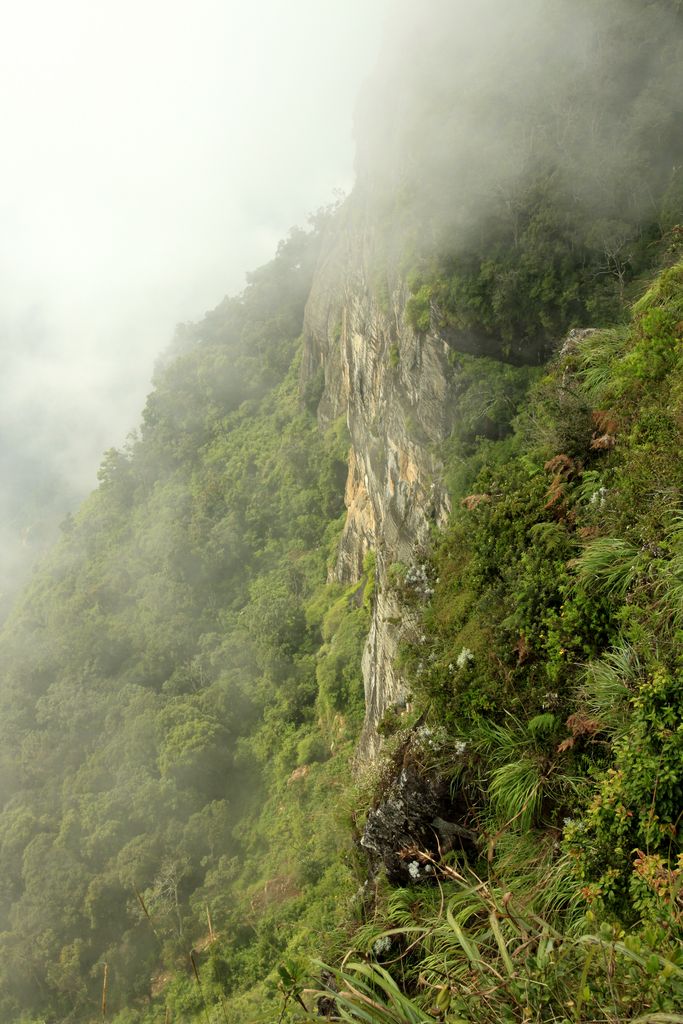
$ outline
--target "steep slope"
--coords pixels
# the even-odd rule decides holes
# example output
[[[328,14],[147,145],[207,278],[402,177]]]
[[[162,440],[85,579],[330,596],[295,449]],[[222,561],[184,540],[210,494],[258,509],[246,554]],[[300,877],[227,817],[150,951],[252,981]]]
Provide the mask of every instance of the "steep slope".
[[[681,16],[668,2],[626,5],[529,4],[523,13],[491,5],[491,19],[471,22],[457,6],[435,2],[393,26],[378,73],[358,114],[358,185],[337,219],[324,248],[306,311],[302,385],[324,426],[343,414],[351,434],[346,523],[334,576],[341,581],[357,581],[369,550],[376,566],[373,620],[363,660],[366,716],[359,752],[370,759],[379,750],[378,726],[385,712],[403,705],[410,693],[394,664],[401,636],[414,627],[413,610],[400,600],[391,578],[412,565],[419,597],[422,555],[433,525],[444,526],[451,508],[444,473],[444,441],[469,446],[478,435],[493,439],[504,435],[531,375],[513,368],[542,363],[573,327],[620,321],[630,283],[649,268],[658,239],[677,222],[681,203]],[[548,82],[536,60],[554,54],[554,77]],[[470,358],[484,356],[507,366],[478,364]],[[474,67],[479,90],[472,92],[467,76]],[[657,132],[644,112],[656,110]],[[642,38],[648,38],[649,56],[644,60]]]
[[[394,775],[383,781],[366,824],[364,841],[388,838],[379,826],[399,818],[392,865],[404,862],[403,887],[375,897],[372,915],[353,937],[357,954],[317,986],[343,1021],[553,1021],[650,1020],[679,1021],[683,996],[683,834],[683,695],[680,649],[683,602],[681,433],[683,384],[683,267],[679,229],[665,258],[672,261],[635,305],[630,327],[574,333],[531,391],[509,438],[476,447],[461,478],[464,497],[426,563],[434,594],[418,615],[419,626],[402,650],[402,667],[426,724],[415,729],[396,719],[391,744]],[[427,805],[439,779],[452,796],[453,825],[432,818],[432,836],[415,813],[396,813],[396,798],[412,791]],[[403,600],[415,600],[403,585]]]
[[[361,743],[362,756],[371,757],[377,750],[377,725],[387,707],[405,700],[405,689],[393,669],[402,610],[386,584],[391,563],[412,561],[417,551],[428,542],[431,526],[446,524],[450,504],[441,479],[441,464],[434,452],[450,433],[456,406],[447,346],[438,336],[421,337],[406,321],[407,287],[393,268],[388,268],[382,298],[377,296],[376,250],[378,234],[351,202],[337,218],[336,231],[323,255],[306,308],[303,388],[321,387],[318,417],[322,427],[344,415],[352,438],[345,498],[348,512],[333,577],[344,583],[359,581],[368,552],[375,556],[375,585],[371,629],[364,656],[366,720]]]
[[[340,955],[350,942],[371,960],[370,981],[401,1002],[397,981],[373,971],[389,949],[414,1020],[429,1019],[435,999],[452,1020],[530,1019],[506,943],[525,961],[530,942],[540,957],[532,988],[589,901],[610,938],[580,932],[615,959],[627,925],[638,960],[622,1003],[670,1014],[677,996],[679,751],[678,636],[679,369],[682,69],[680,3],[549,4],[538,2],[462,33],[449,3],[432,3],[397,50],[393,39],[372,101],[392,116],[359,118],[359,182],[348,201],[281,245],[274,262],[251,275],[246,291],[180,332],[157,374],[138,439],[105,457],[100,483],[16,607],[1,636],[0,745],[0,1015],[13,1024],[27,1017],[79,1022],[97,1015],[104,988],[117,1024],[179,1020],[270,1021],[295,1016],[311,954]],[[603,1020],[613,972],[571,957],[566,985],[547,1019],[562,1019],[570,992],[584,985],[573,1018]],[[637,668],[590,697],[577,696],[583,660],[600,682],[619,657]],[[557,60],[554,82],[539,89],[536,23]],[[354,785],[349,770],[360,731],[362,761],[374,761],[385,736],[387,761]],[[467,1000],[438,974],[445,949],[458,979],[476,978]],[[399,822],[384,858],[366,822]],[[661,268],[669,268],[625,331],[630,305]],[[466,889],[453,928],[439,901],[456,897],[458,882]],[[603,721],[605,696],[618,696],[618,731]],[[488,962],[506,981],[487,1004]],[[382,859],[408,886],[388,893]],[[585,986],[593,969],[599,994],[589,1013]],[[508,914],[507,891],[534,917]],[[486,958],[469,943],[462,926],[473,926]],[[476,90],[467,77],[482,56]],[[561,361],[545,365],[569,335]],[[432,874],[442,886],[412,887]]]
[[[70,1020],[91,1019],[100,998],[105,962],[110,1013],[150,996],[167,970],[184,964],[194,943],[206,949],[222,994],[259,983],[285,945],[278,929],[310,903],[319,923],[334,918],[329,889],[341,871],[338,854],[350,844],[327,792],[341,780],[362,710],[360,647],[367,628],[367,611],[340,588],[324,584],[342,507],[346,444],[343,428],[333,425],[324,436],[299,401],[297,379],[303,311],[320,242],[320,230],[293,233],[272,263],[251,275],[247,291],[180,333],[149,398],[140,435],[127,451],[106,454],[97,491],[66,526],[62,541],[36,575],[2,633],[0,816],[2,841],[0,1015],[8,1023],[32,1012]],[[315,836],[306,831],[312,805],[330,803]],[[210,920],[233,936],[217,955]],[[184,1013],[201,1007],[198,994],[184,998]]]

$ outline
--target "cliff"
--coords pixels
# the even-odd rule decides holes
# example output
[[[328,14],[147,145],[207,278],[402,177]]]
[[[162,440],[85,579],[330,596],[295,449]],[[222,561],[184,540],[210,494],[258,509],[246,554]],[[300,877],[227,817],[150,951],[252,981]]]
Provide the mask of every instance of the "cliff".
[[[138,437],[103,459],[99,487],[73,519],[0,632],[0,1021],[92,1020],[101,1007],[103,965],[114,1024],[203,1019],[295,1021],[313,1015],[308,957],[331,958],[352,942],[377,1018],[558,1021],[572,1008],[576,1021],[662,1018],[681,1005],[680,932],[681,715],[683,352],[683,160],[677,108],[650,116],[652,97],[682,96],[678,33],[670,32],[669,3],[605,2],[618,33],[594,42],[605,77],[595,87],[594,63],[566,55],[582,84],[557,73],[540,121],[509,71],[550,65],[519,60],[503,22],[482,22],[481,46],[495,66],[493,95],[454,53],[459,39],[446,2],[405,50],[388,45],[397,68],[361,133],[358,185],[344,206],[282,242],[273,261],[249,275],[247,288],[181,332],[158,372]],[[389,737],[378,771],[352,781],[352,760],[376,756],[381,735]],[[501,127],[500,92],[519,100],[518,114]],[[460,79],[443,92],[442,71],[452,68],[474,87],[470,102]],[[538,365],[574,329],[572,341],[541,369]],[[352,990],[342,976],[327,1008]],[[493,149],[479,126],[502,128]],[[626,23],[618,10],[639,7],[643,17]],[[652,54],[652,70],[633,71],[644,52]],[[368,1000],[347,1018],[369,1020]],[[559,2],[572,25],[580,7]],[[591,186],[597,170],[610,198]],[[576,930],[590,908],[590,932]]]
[[[420,336],[410,325],[405,314],[410,293],[398,269],[387,259],[380,233],[352,200],[340,214],[322,255],[306,309],[302,387],[309,386],[318,376],[323,389],[316,413],[322,427],[344,415],[351,437],[345,498],[347,516],[334,573],[339,582],[359,581],[367,552],[376,552],[375,588],[371,627],[363,657],[366,714],[359,750],[362,758],[373,757],[379,746],[377,727],[385,711],[406,701],[406,688],[395,666],[395,654],[402,635],[414,621],[414,614],[402,604],[390,582],[389,570],[393,563],[414,564],[428,540],[431,524],[446,524],[450,504],[442,479],[442,467],[436,452],[453,427],[453,373],[447,344],[435,331]]]

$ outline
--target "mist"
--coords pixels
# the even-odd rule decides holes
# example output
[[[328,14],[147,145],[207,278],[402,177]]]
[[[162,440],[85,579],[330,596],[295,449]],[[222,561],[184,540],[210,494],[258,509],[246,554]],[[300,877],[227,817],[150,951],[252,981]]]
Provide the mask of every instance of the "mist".
[[[390,196],[391,214],[413,229],[427,249],[435,245],[457,250],[482,234],[491,220],[510,215],[534,177],[551,173],[566,191],[567,203],[590,217],[632,221],[650,217],[683,159],[683,43],[677,2],[644,4],[629,0],[611,0],[598,4],[583,0],[528,0],[524,4],[485,0],[475,5],[458,0],[433,0],[425,4],[402,3],[401,17],[394,19],[373,79],[366,84],[358,107],[358,177],[376,198]]]
[[[644,406],[643,439],[619,425],[600,438],[592,430],[613,415],[585,391],[565,404],[565,371],[535,366],[576,326],[626,325],[629,283],[643,290],[664,264],[666,196],[682,162],[683,62],[679,0],[501,0],[257,1],[95,5],[69,0],[59,10],[35,1],[14,12],[0,44],[1,106],[6,146],[0,194],[1,384],[0,620],[37,551],[50,548],[0,629],[0,1012],[1,1021],[228,1021],[288,1019],[308,956],[348,941],[380,957],[367,923],[385,930],[382,876],[366,873],[357,842],[365,812],[394,785],[381,765],[358,785],[350,779],[366,714],[366,681],[383,673],[389,712],[379,725],[397,772],[414,770],[404,738],[433,721],[452,751],[453,823],[484,856],[495,831],[503,860],[514,861],[504,832],[539,848],[538,871],[553,863],[567,803],[589,790],[570,766],[557,798],[539,782],[558,764],[607,767],[603,724],[558,744],[585,674],[582,666],[634,640],[633,682],[665,667],[649,637],[660,636],[676,684],[675,618],[662,616],[657,565],[677,587],[674,539],[649,515],[649,495],[661,458],[678,486],[677,421]],[[625,556],[623,606],[605,607],[618,594],[573,574],[584,540],[598,537]],[[434,513],[441,457],[456,519],[432,551],[408,533]],[[530,764],[538,818],[526,817],[529,785],[514,783],[522,810],[498,804],[492,782],[511,758]],[[406,659],[395,664],[418,701],[404,719],[387,667],[395,634],[405,626]],[[385,490],[369,477],[395,424],[400,478]],[[603,220],[635,247],[603,272],[598,226]],[[653,822],[637,771],[631,783],[646,831],[623,851],[648,849]],[[436,585],[414,590],[409,565],[389,560],[397,536],[415,546],[406,558]],[[492,730],[509,717],[511,741],[492,754],[482,726],[490,712]],[[574,467],[557,503],[543,473],[557,462]],[[304,336],[317,300],[320,308],[322,367]],[[640,488],[644,528],[631,539],[628,503]],[[680,350],[677,313],[662,348],[661,364]],[[660,633],[649,633],[647,607],[629,605],[628,585],[649,602]],[[633,391],[658,382],[631,362]],[[323,414],[334,388],[349,417]],[[527,388],[546,371],[552,383],[526,403]],[[452,436],[438,422],[441,399],[454,414]],[[350,456],[369,473],[346,486]],[[401,825],[395,857],[415,856]],[[660,786],[659,755],[647,753],[647,770]],[[442,758],[429,740],[424,768]],[[389,957],[401,973],[403,939]],[[425,789],[429,831],[437,808]],[[564,881],[562,907],[575,907]],[[49,546],[62,518],[62,543]]]
[[[34,544],[50,536],[54,523],[92,487],[103,450],[120,444],[137,424],[155,359],[171,339],[177,321],[196,320],[226,294],[242,290],[245,272],[267,260],[290,227],[352,185],[352,108],[359,86],[373,66],[388,0],[332,2],[257,0],[249,6],[216,0],[98,4],[70,0],[57,6],[45,0],[30,0],[5,12],[0,50],[0,115],[3,126],[3,159],[0,174],[0,418],[2,493],[0,497],[0,591],[7,591]]]

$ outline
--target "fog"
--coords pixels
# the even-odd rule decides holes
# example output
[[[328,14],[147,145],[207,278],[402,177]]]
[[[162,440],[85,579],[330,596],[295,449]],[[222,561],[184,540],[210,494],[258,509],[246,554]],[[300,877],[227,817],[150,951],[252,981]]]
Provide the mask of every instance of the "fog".
[[[603,217],[652,243],[652,272],[667,228],[654,222],[675,167],[683,165],[683,40],[679,0],[329,0],[173,2],[119,0],[118,4],[30,1],[6,14],[0,46],[0,110],[4,147],[0,171],[0,473],[0,620],[36,552],[47,545],[58,521],[93,485],[103,449],[123,445],[138,422],[154,364],[183,322],[181,357],[162,373],[140,437],[125,456],[109,455],[97,499],[65,524],[64,539],[0,633],[0,1020],[90,1020],[99,1015],[103,966],[120,1024],[164,1016],[189,1020],[189,947],[207,955],[199,970],[214,996],[235,998],[236,1020],[253,1019],[249,999],[265,999],[281,956],[327,946],[323,931],[339,885],[340,908],[360,882],[358,857],[336,840],[359,796],[326,760],[351,751],[364,714],[361,667],[373,587],[357,588],[358,601],[324,583],[342,516],[348,442],[340,420],[324,435],[297,402],[294,354],[310,280],[321,251],[331,274],[330,305],[381,302],[393,268],[407,280],[431,259],[438,272],[463,256],[490,262],[496,283],[506,272],[513,298],[543,289],[556,252],[542,246],[527,275],[517,274],[515,220],[531,222],[561,253],[556,283],[565,293],[576,283],[567,250],[591,254],[590,228]],[[328,236],[295,234],[237,302],[201,323],[204,312],[241,289],[247,272],[269,260],[289,228],[352,187]],[[432,294],[428,293],[420,347],[433,344]],[[481,673],[463,691],[474,721]],[[297,983],[285,958],[280,993],[289,999]],[[456,642],[445,616],[429,645]],[[413,374],[396,359],[404,346],[392,346],[386,373]],[[507,454],[524,452],[512,442],[491,458],[502,475]],[[486,362],[479,382],[506,380]],[[513,589],[496,589],[496,607],[514,597]],[[348,238],[358,248],[345,280]],[[516,405],[516,391],[500,389],[500,401]],[[305,398],[314,408],[317,373]],[[673,215],[683,217],[683,185]]]
[[[636,220],[653,214],[657,196],[681,161],[683,126],[683,45],[677,1],[646,4],[636,0],[527,0],[517,3],[487,0],[474,4],[459,0],[434,0],[420,5],[404,0],[373,77],[364,88],[358,123],[360,177],[371,182],[376,193],[390,196],[394,214],[416,221],[428,246],[443,239],[451,250],[485,228],[487,220],[515,207],[532,177],[549,170],[565,183],[569,202],[586,210],[589,216]]]
[[[513,217],[523,195],[529,166],[560,165],[574,198],[619,236],[622,218],[640,218],[679,158],[671,150],[672,124],[683,125],[683,54],[674,3],[643,6],[633,0],[528,0],[524,3],[395,0],[257,1],[247,6],[224,0],[89,4],[82,0],[28,0],[6,12],[0,42],[0,112],[4,142],[0,178],[0,472],[0,593],[6,590],[16,568],[60,516],[91,488],[103,449],[121,444],[138,420],[155,358],[170,340],[176,322],[193,320],[242,287],[245,272],[267,260],[289,228],[354,184],[352,115],[359,91],[356,170],[390,201],[399,235],[410,221],[428,247],[446,237],[451,248],[503,213]],[[652,155],[644,178],[643,148]]]
[[[0,43],[0,118],[4,138],[0,182],[0,419],[2,491],[0,521],[16,556],[18,530],[37,529],[36,510],[54,498],[59,512],[92,487],[102,450],[121,443],[138,420],[155,358],[169,341],[176,322],[196,319],[228,293],[241,290],[245,272],[267,260],[290,227],[352,185],[352,111],[359,85],[373,66],[387,0],[291,0],[254,0],[247,5],[227,0],[123,0],[92,4],[82,0],[28,0],[5,8]]]

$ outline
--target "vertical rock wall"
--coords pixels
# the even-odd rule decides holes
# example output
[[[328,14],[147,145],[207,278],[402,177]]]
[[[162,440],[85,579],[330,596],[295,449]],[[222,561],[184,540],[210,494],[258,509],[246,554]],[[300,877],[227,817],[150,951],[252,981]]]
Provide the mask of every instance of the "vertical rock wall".
[[[432,523],[445,524],[450,504],[442,483],[437,445],[450,433],[454,408],[448,347],[437,335],[419,336],[410,326],[404,313],[409,294],[398,270],[391,265],[368,218],[350,201],[337,217],[337,229],[325,248],[307,307],[302,385],[324,375],[324,386],[317,413],[323,426],[342,415],[347,419],[351,440],[346,497],[347,517],[335,570],[336,578],[345,583],[359,580],[367,551],[376,552],[376,584],[372,623],[363,658],[366,718],[360,745],[360,757],[373,757],[379,744],[376,727],[386,709],[405,700],[405,689],[392,664],[402,632],[410,623],[411,615],[388,584],[388,570],[393,562],[412,564],[427,541]]]

